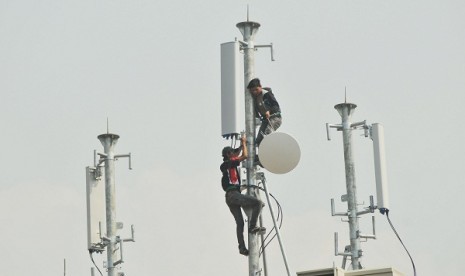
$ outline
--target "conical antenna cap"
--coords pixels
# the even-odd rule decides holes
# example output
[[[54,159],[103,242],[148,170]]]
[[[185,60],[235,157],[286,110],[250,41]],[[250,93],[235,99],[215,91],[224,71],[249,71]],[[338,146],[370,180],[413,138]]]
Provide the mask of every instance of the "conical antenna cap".
[[[345,86],[344,103],[336,104],[334,107],[338,112],[341,115],[339,116],[343,116],[344,112],[344,109],[348,108],[347,109],[348,116],[351,116],[357,105],[352,103],[347,103],[347,90]]]
[[[243,36],[246,41],[250,40],[254,40],[253,39],[260,26],[260,24],[256,22],[250,21],[249,20],[249,7],[247,4],[247,21],[236,24],[236,27],[239,28],[239,29]]]
[[[244,38],[253,38],[258,30],[260,26],[261,25],[257,22],[249,21],[244,21],[246,22],[241,22],[236,24],[236,27],[239,28],[239,29],[242,34]]]
[[[353,112],[357,106],[356,104],[350,103],[341,103],[334,106],[334,107],[338,112],[341,115],[339,116],[343,116],[345,108],[346,110],[347,108],[347,115],[350,116],[354,113]]]
[[[110,133],[109,130],[109,121],[107,116],[107,133],[102,134],[97,137],[100,141],[104,141],[105,139],[109,138],[116,141],[120,136],[116,134]]]

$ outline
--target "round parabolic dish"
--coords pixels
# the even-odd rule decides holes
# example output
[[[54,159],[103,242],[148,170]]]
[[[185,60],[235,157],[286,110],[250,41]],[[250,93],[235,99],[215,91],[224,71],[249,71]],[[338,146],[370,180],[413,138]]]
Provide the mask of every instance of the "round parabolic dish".
[[[259,147],[259,153],[258,153],[261,164],[269,171],[276,174],[284,174],[289,172],[296,167],[300,160],[300,148],[296,140],[288,134],[281,132],[274,132],[264,137]]]

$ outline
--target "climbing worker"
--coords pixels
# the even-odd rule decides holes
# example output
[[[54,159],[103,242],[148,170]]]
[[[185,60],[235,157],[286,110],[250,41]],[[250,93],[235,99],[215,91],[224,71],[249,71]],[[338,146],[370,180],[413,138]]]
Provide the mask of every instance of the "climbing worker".
[[[252,95],[254,99],[256,117],[260,118],[261,124],[258,134],[256,138],[256,145],[259,146],[265,135],[267,135],[277,130],[281,126],[282,120],[280,107],[273,93],[271,88],[266,87],[262,88],[259,78],[253,78],[249,83],[247,87],[249,91]]]
[[[225,197],[226,202],[236,222],[236,231],[240,254],[247,256],[249,253],[245,245],[243,232],[244,230],[244,222],[241,207],[245,210],[251,210],[251,215],[249,218],[249,233],[262,233],[267,230],[263,227],[257,227],[257,221],[261,211],[263,204],[260,200],[255,197],[241,193],[241,181],[239,167],[241,162],[247,158],[246,138],[242,135],[241,140],[241,147],[236,149],[230,147],[226,147],[222,149],[223,163],[219,166],[222,173],[222,189],[226,192]]]

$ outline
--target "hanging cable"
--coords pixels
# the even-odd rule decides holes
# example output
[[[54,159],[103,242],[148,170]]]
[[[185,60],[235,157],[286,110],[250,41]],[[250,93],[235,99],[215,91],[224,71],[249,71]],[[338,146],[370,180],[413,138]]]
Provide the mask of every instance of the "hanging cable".
[[[264,244],[261,245],[259,252],[259,258],[265,249],[277,235],[274,225],[273,227],[268,233],[264,239]],[[279,224],[278,228],[281,229],[282,224],[283,220],[283,214],[281,206],[278,200],[270,193],[269,195],[273,198],[277,206],[278,210],[278,214],[276,220]],[[260,187],[257,187],[263,191],[265,191],[264,188]],[[270,236],[273,232],[274,229],[274,235],[270,237]]]
[[[277,235],[277,233],[274,226],[273,227],[267,235],[264,240],[265,244],[262,244],[261,248],[260,246],[260,251],[259,256],[259,258],[265,249],[273,240]],[[281,219],[279,227],[277,228],[281,229],[282,224],[282,220]],[[278,209],[278,215],[280,211],[282,214],[282,211],[279,207]],[[274,229],[274,233],[273,236],[269,237],[270,236],[273,231]],[[268,241],[266,240],[269,238],[271,238]]]
[[[92,262],[97,269],[101,276],[103,276],[103,275],[99,268],[96,264],[93,258],[92,252],[93,253],[90,249],[89,251],[89,254]]]
[[[389,217],[389,211],[390,210],[386,209],[384,210],[383,210],[386,214],[387,219],[392,229],[399,240],[406,251],[411,261],[414,273],[414,276],[416,276],[416,268],[413,259],[403,242],[396,230],[391,221]]]
[[[263,240],[261,247],[260,245],[259,253],[259,257],[261,256],[264,250],[270,242],[276,235],[277,234],[274,234],[271,239],[270,241],[267,241],[273,231],[274,229],[275,231],[275,226],[273,226],[273,227],[268,233]],[[277,202],[276,198],[274,198],[274,196],[270,194],[271,197]],[[263,191],[265,190],[261,187],[257,187],[260,189]],[[278,218],[279,216],[279,207],[278,209]],[[276,231],[274,232],[276,233]]]

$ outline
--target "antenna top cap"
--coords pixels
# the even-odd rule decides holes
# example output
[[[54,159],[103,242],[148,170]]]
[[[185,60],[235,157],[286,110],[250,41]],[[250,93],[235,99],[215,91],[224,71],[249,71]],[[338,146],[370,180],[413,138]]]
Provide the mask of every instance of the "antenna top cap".
[[[251,21],[246,21],[242,22],[238,23],[237,22],[236,27],[241,28],[250,27],[259,28],[261,26],[260,23]]]
[[[246,22],[241,22],[236,24],[236,26],[240,31],[242,35],[243,35],[245,39],[250,38],[248,39],[253,39],[260,26],[260,24],[256,22],[248,21],[244,21]]]
[[[343,116],[343,112],[344,108],[347,108],[348,114],[349,115],[353,114],[352,113],[352,110],[356,110],[354,109],[358,106],[356,104],[350,103],[341,103],[334,106],[334,107],[338,112],[341,116]]]
[[[97,137],[99,139],[109,138],[114,139],[119,139],[120,136],[116,134],[108,133],[104,133],[106,134],[102,134]]]
[[[355,109],[357,106],[356,104],[350,103],[341,103],[334,106],[335,109],[341,109],[346,106],[351,109]]]

